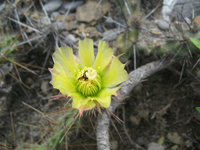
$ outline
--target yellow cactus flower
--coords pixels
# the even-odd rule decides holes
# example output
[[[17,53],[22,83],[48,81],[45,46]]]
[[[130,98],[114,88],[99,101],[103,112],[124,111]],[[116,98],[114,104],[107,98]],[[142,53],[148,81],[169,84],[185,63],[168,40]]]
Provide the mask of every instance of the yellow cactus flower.
[[[121,63],[117,57],[113,56],[113,51],[104,41],[100,41],[98,45],[98,53],[95,60],[93,44],[93,40],[86,38],[83,41],[79,40],[79,57],[74,56],[72,48],[68,47],[61,47],[56,50],[53,55],[54,67],[51,69],[49,69],[52,75],[52,79],[50,83],[52,84],[54,88],[59,89],[62,94],[72,97],[73,101],[72,104],[72,108],[75,108],[79,110],[79,117],[82,115],[83,111],[93,109],[96,105],[99,110],[99,106],[106,108],[109,108],[111,101],[111,95],[117,95],[116,93],[120,86],[116,86],[128,79],[128,74],[124,68],[125,65]]]

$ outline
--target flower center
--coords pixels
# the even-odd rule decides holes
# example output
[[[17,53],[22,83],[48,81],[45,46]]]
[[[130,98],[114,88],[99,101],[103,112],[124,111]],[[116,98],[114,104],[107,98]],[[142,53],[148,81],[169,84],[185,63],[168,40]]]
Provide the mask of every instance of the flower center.
[[[78,91],[84,95],[85,96],[91,96],[97,94],[97,93],[101,88],[101,79],[100,77],[94,69],[90,67],[86,67],[78,73],[77,80],[77,87]]]

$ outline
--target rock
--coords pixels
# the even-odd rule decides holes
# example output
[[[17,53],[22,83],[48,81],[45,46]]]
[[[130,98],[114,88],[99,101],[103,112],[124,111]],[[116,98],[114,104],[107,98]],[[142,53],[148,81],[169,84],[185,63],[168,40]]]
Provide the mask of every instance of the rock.
[[[98,21],[101,17],[102,19],[102,15],[104,15],[109,11],[111,6],[110,3],[106,2],[104,2],[98,5],[98,2],[92,1],[88,1],[87,3],[77,8],[76,17],[77,21],[81,21],[90,23],[90,22],[94,21]]]
[[[75,21],[71,21],[67,22],[65,21],[64,23],[67,28],[67,30],[72,30],[77,28],[77,22]]]
[[[84,32],[85,31],[86,25],[83,23],[82,22],[78,28],[80,32]]]
[[[11,72],[13,68],[13,64],[11,63],[7,64],[6,64],[1,67],[4,69],[4,70],[1,69],[0,68],[0,73],[3,79],[7,74],[7,73],[8,72],[10,72]],[[7,71],[7,72],[6,72],[4,71],[5,69]]]
[[[173,7],[177,0],[163,0],[163,4],[162,11],[161,12],[164,19],[164,20],[169,21],[170,21],[170,18]]]
[[[167,136],[167,137],[172,143],[177,144],[181,144],[182,139],[181,138],[177,132],[170,132],[172,133],[168,133]]]
[[[4,9],[6,5],[5,2],[1,2],[0,5],[0,12]]]
[[[120,30],[116,29],[110,29],[112,30],[107,30],[107,31],[103,33],[103,37],[104,39],[109,41],[114,40],[116,39],[118,34],[122,32],[124,29]]]
[[[31,133],[30,131],[30,136],[34,139],[39,139],[39,137],[38,133],[37,133],[33,131]]]
[[[84,4],[84,2],[82,1],[74,1],[72,2],[66,3],[64,7],[66,10],[71,9],[69,10],[74,10],[78,7]]]
[[[51,15],[51,20],[54,20],[52,19],[57,18],[55,17],[61,14],[58,12],[52,12]]]
[[[131,115],[129,119],[133,125],[139,125],[141,120],[142,119],[138,116],[135,116]]]
[[[63,2],[60,0],[53,0],[48,2],[44,5],[44,9],[48,12],[51,12],[56,10],[61,7],[61,6]]]
[[[185,143],[186,147],[188,148],[192,147],[192,141],[191,143],[188,139]]]
[[[200,15],[198,16],[196,16],[194,20],[194,22],[198,25],[200,25]]]
[[[107,28],[113,28],[114,26],[113,19],[111,17],[107,17],[109,18],[106,18],[105,23],[104,23]]]
[[[86,29],[85,27],[85,32],[87,37],[92,38],[94,38],[92,37],[96,38],[100,35],[99,34],[96,28],[94,27],[87,27]]]
[[[147,150],[164,150],[165,147],[162,145],[155,143],[152,142],[148,144],[148,146]]]
[[[102,24],[98,24],[97,23],[96,28],[100,33],[103,33],[104,31],[101,25]]]
[[[66,39],[68,42],[68,44],[75,44],[77,40],[76,39],[74,35],[72,34],[68,34],[66,38]]]
[[[118,142],[116,140],[112,140],[111,142],[110,140],[110,149],[113,150],[117,150],[118,146]]]
[[[159,29],[164,30],[164,31],[169,29],[169,23],[163,20],[159,20],[157,24],[159,28]]]
[[[163,2],[162,15],[165,20],[170,21],[170,19],[176,19],[176,20],[184,22],[185,19],[188,23],[190,23],[192,19],[193,21],[193,16],[197,16],[200,15],[200,8],[199,10],[200,5],[200,1],[198,0],[164,0]]]
[[[43,80],[41,84],[41,87],[40,87],[43,93],[46,94],[47,94],[47,90],[49,85],[49,81],[45,80]]]
[[[61,21],[62,22],[64,18],[65,20],[63,21],[70,21],[74,19],[74,16],[73,15],[69,15],[65,16],[66,15],[60,15],[60,14],[56,16],[53,18],[57,21]]]
[[[65,23],[64,25],[62,22],[60,22],[56,21],[58,22],[53,22],[52,25],[56,30],[62,30],[66,29]]]

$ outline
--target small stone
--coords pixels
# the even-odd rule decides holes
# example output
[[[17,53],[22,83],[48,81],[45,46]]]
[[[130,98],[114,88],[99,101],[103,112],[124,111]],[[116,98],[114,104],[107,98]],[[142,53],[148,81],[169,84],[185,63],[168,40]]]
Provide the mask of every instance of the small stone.
[[[117,34],[117,29],[110,29],[112,30],[107,30],[107,31],[103,33],[103,37],[104,39],[109,41],[114,40],[117,38],[118,32]]]
[[[69,34],[66,36],[66,40],[68,41],[68,44],[75,44],[77,40],[76,39],[74,35],[73,34]]]
[[[148,149],[146,150],[164,150],[165,147],[162,145],[155,143],[152,142],[148,144]]]
[[[104,31],[101,25],[99,23],[98,25],[97,23],[96,28],[100,33],[103,33]]]
[[[2,2],[0,5],[0,12],[4,9],[6,5],[5,2]]]
[[[67,30],[72,30],[77,28],[77,22],[75,21],[71,21],[67,22],[65,21],[64,23],[67,28]]]
[[[164,31],[169,29],[169,23],[163,20],[159,20],[157,26],[158,24],[159,29],[164,30]]]
[[[37,133],[33,131],[34,132],[30,132],[30,136],[34,138],[32,139],[38,139],[39,137],[38,133]]]
[[[51,15],[51,20],[54,20],[52,19],[57,18],[55,17],[61,14],[58,12],[52,12]]]
[[[43,80],[41,84],[41,89],[44,94],[47,94],[47,90],[49,85],[49,82],[47,80]]]
[[[200,16],[196,16],[194,20],[194,22],[198,25],[200,25]]]
[[[177,144],[181,144],[181,140],[182,142],[181,138],[177,132],[171,132],[167,134],[167,137],[172,143]]]
[[[106,18],[105,23],[104,23],[107,28],[113,28],[114,26],[113,19],[111,17],[107,17],[109,18]]]
[[[66,15],[58,15],[53,18],[57,21],[58,21],[62,22],[64,18],[64,21],[69,21],[74,19],[74,16],[72,15],[64,16]]]
[[[31,84],[33,83],[33,79],[31,78],[27,78],[26,83],[30,85]]]
[[[162,33],[161,32],[156,30],[152,30],[151,33],[155,35],[161,35]]]
[[[86,36],[90,38],[94,38],[93,37],[97,38],[99,35],[99,34],[96,28],[94,27],[87,27],[85,30]]]
[[[135,116],[131,115],[129,119],[133,125],[139,125],[141,120],[142,119],[138,116]]]
[[[66,25],[61,22],[56,21],[58,22],[53,22],[52,25],[56,30],[63,30],[67,28],[68,27],[64,26]]]
[[[56,10],[61,7],[61,6],[63,2],[59,0],[55,0],[47,2],[44,6],[44,8],[47,12],[51,12]]]
[[[83,23],[82,22],[78,28],[80,31],[80,32],[84,32],[86,25]]]
[[[117,150],[118,146],[118,142],[116,140],[112,140],[111,142],[110,140],[110,149],[113,150]]]
[[[102,19],[102,15],[107,15],[105,14],[110,10],[111,4],[107,2],[106,2],[99,4],[97,3],[99,2],[92,1],[88,1],[87,3],[77,8],[76,17],[77,21],[87,22],[89,23],[93,21],[98,21],[101,17]],[[100,13],[101,15],[99,15]]]
[[[192,147],[192,144],[188,139],[185,143],[186,147],[188,148]]]
[[[74,10],[78,7],[84,4],[84,2],[82,1],[74,1],[72,2],[66,3],[64,7],[66,10],[71,9],[69,10]]]

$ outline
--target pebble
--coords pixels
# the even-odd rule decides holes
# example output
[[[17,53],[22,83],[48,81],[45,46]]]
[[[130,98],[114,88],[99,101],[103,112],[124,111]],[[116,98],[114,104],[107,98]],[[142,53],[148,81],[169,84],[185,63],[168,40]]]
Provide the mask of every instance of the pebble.
[[[47,90],[49,86],[49,81],[45,80],[43,80],[41,84],[41,88],[40,86],[41,89],[44,94],[47,94]]]
[[[105,23],[104,23],[107,28],[113,28],[114,26],[113,19],[111,17],[107,17],[109,18],[106,18]]]
[[[103,37],[104,39],[109,41],[114,40],[117,38],[118,33],[116,29],[110,29],[112,30],[108,30],[103,33]]]
[[[101,25],[101,24],[98,23],[96,26],[97,31],[99,31],[101,33],[105,32],[104,31]]]
[[[152,142],[148,144],[148,149],[146,150],[164,150],[165,147],[162,145],[155,143]]]
[[[63,2],[59,0],[55,0],[47,2],[44,6],[44,8],[47,12],[51,12],[56,10],[61,7],[61,6]]]
[[[159,29],[164,30],[164,31],[169,29],[169,23],[163,20],[159,20],[157,26],[158,24]]]
[[[196,16],[194,20],[194,22],[198,25],[200,25],[200,16]]]
[[[110,149],[113,150],[117,150],[118,146],[118,142],[116,140],[112,140],[111,142],[110,140]]]
[[[65,4],[64,8],[67,10],[70,9],[70,10],[74,10],[78,7],[84,4],[84,2],[82,1],[72,1],[74,2],[69,2]]]
[[[63,30],[67,28],[66,25],[61,22],[56,21],[58,22],[53,22],[52,25],[56,30]]]
[[[133,125],[139,125],[141,120],[142,119],[138,116],[135,116],[131,115],[129,119]]]
[[[2,11],[5,7],[6,5],[4,1],[5,0],[1,1],[0,2],[0,11]]]
[[[181,144],[181,140],[182,142],[181,138],[177,132],[169,132],[167,135],[167,137],[172,143],[177,144]]]
[[[60,13],[58,12],[52,12],[51,15],[51,20],[54,20],[55,17],[60,15]]]
[[[110,9],[111,8],[111,4],[107,2],[106,2],[99,4],[97,3],[99,2],[93,1],[88,1],[87,3],[77,8],[76,13],[76,20],[78,21],[90,23],[93,21],[98,21],[101,17],[102,19],[102,16],[107,14],[107,13]],[[99,15],[100,14],[102,15]]]
[[[76,39],[74,35],[73,34],[69,34],[66,36],[66,40],[68,41],[68,44],[75,44],[77,40]]]

